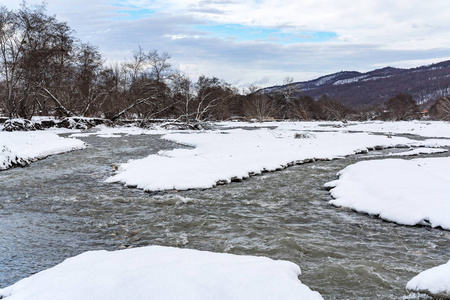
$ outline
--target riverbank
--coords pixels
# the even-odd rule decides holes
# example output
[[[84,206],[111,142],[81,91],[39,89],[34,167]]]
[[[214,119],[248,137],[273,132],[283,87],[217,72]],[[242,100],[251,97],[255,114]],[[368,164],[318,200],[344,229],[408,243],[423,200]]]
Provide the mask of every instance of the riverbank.
[[[450,231],[450,157],[441,157],[439,158],[422,158],[409,160],[401,159],[388,159],[364,161],[347,167],[339,172],[337,180],[326,183],[325,187],[331,188],[330,192],[334,199],[329,203],[335,206],[348,208],[360,212],[377,216],[385,220],[399,224],[412,226],[417,225],[422,225],[442,228]]]
[[[51,155],[63,153],[76,150],[81,150],[86,148],[87,144],[80,140],[72,138],[64,138],[57,135],[56,133],[44,131],[30,131],[10,132],[0,131],[0,171],[19,166],[25,166],[33,162],[47,157]]]

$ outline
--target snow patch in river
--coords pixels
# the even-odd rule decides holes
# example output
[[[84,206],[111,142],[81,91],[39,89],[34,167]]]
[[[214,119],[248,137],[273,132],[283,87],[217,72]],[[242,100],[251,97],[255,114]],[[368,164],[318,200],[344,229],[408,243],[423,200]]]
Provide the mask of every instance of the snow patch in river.
[[[347,207],[357,211],[379,216],[380,218],[400,224],[408,225],[429,224],[433,227],[441,227],[450,231],[450,203],[449,199],[450,191],[450,157],[441,158],[423,158],[411,160],[393,159],[363,161],[349,166],[339,172],[339,179],[325,184],[326,187],[332,188],[330,192],[334,199],[329,202],[337,207]]]
[[[413,278],[408,282],[406,286],[407,290],[418,292],[426,293],[436,298],[450,298],[450,260],[445,264],[441,265],[424,271],[419,274]]]
[[[137,300],[150,298],[154,299],[215,300],[251,299],[266,300],[277,300],[323,299],[320,294],[311,290],[298,279],[300,268],[294,263],[262,257],[246,256],[155,246],[110,252],[106,251],[90,251],[68,259],[56,266],[19,281],[13,285],[0,290],[0,297],[10,300],[32,299],[36,300],[61,299],[69,300],[130,299]],[[180,235],[179,240],[180,244],[188,243],[187,235]]]

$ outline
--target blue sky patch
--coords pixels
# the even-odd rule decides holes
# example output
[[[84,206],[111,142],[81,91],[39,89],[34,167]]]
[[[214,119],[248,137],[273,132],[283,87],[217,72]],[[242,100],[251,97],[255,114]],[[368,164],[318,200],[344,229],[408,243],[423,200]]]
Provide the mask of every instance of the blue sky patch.
[[[121,15],[113,19],[120,20],[136,20],[147,17],[150,15],[155,13],[156,11],[149,9],[141,9],[127,8],[129,9],[125,9],[115,12]]]
[[[208,25],[198,25],[194,26],[194,30],[205,32],[214,37],[232,39],[239,41],[262,41],[283,44],[322,42],[328,41],[337,37],[337,34],[333,32],[322,32],[318,31],[312,32],[286,32],[280,29],[256,27],[257,26],[246,26],[238,24],[212,24]]]

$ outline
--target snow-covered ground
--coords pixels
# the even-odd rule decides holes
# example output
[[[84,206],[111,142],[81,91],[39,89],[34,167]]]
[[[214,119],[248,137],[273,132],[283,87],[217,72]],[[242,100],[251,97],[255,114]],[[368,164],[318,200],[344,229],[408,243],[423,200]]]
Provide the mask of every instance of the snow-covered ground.
[[[422,154],[432,154],[448,152],[448,150],[447,149],[427,148],[418,148],[416,149],[409,150],[407,151],[403,151],[398,153],[390,152],[386,155],[388,156],[414,156]],[[380,155],[376,155],[372,157],[381,157]]]
[[[406,286],[407,290],[424,293],[431,295],[436,298],[441,298],[446,299],[450,298],[450,261],[445,264],[426,270],[422,272],[413,278],[408,282]]]
[[[417,135],[425,137],[435,137],[450,138],[450,122],[438,121],[429,122],[423,121],[413,121],[391,122],[387,122],[378,121],[374,122],[365,122],[351,123],[344,129],[351,130],[369,132],[377,132],[399,134],[410,134]]]
[[[323,121],[315,122],[265,122],[259,123],[237,122],[224,122],[218,123],[223,126],[232,127],[266,127],[274,126],[281,130],[302,130],[325,131],[354,131],[369,132],[399,134],[411,134],[426,137],[435,137],[450,138],[450,122],[438,121],[410,121],[388,122],[381,121],[361,122],[351,122],[344,124],[341,122],[327,122]]]
[[[134,126],[127,126],[109,127],[104,125],[100,125],[95,128],[95,131],[85,132],[76,132],[70,135],[69,137],[77,138],[93,136],[98,136],[106,138],[120,137],[124,135],[132,135],[153,134],[162,134],[170,132],[167,130],[156,127],[157,128],[153,130],[149,129],[144,129]]]
[[[281,169],[293,163],[298,163],[315,159],[333,159],[352,154],[367,151],[374,148],[420,146],[436,147],[444,145],[450,145],[450,140],[415,141],[407,138],[394,136],[390,138],[384,135],[375,135],[367,133],[350,133],[345,131],[327,132],[313,132],[304,129],[306,125],[302,123],[299,130],[295,130],[295,124],[278,123],[269,124],[279,124],[280,128],[273,129],[261,128],[254,130],[235,129],[199,132],[166,134],[163,138],[182,144],[193,146],[193,149],[177,149],[169,151],[161,151],[157,154],[122,164],[119,169],[119,173],[107,179],[107,182],[120,182],[128,186],[134,186],[148,191],[169,190],[174,189],[178,190],[196,188],[212,188],[218,183],[227,183],[235,179],[239,180],[264,171],[271,171]],[[314,128],[319,128],[318,124],[310,124]],[[296,134],[303,138],[295,138]]]
[[[67,259],[59,265],[26,278],[10,286],[0,290],[0,299],[11,300],[43,300],[54,299],[77,300],[143,299],[223,300],[244,299],[265,300],[281,300],[322,299],[319,293],[312,291],[298,279],[300,268],[294,263],[261,257],[241,256],[167,247],[151,246],[147,247],[110,252],[102,250],[86,252],[75,257]]]
[[[450,156],[441,158],[423,158],[411,160],[392,159],[365,161],[351,165],[339,172],[339,179],[326,184],[325,187],[332,187],[331,194],[335,199],[329,202],[335,206],[352,208],[357,211],[379,216],[386,220],[406,225],[429,224],[433,227],[439,226],[450,231]]]
[[[16,165],[25,165],[42,158],[55,154],[86,148],[86,144],[80,140],[69,138],[63,138],[54,133],[45,131],[10,132],[4,132],[0,131],[0,170],[4,170]]]

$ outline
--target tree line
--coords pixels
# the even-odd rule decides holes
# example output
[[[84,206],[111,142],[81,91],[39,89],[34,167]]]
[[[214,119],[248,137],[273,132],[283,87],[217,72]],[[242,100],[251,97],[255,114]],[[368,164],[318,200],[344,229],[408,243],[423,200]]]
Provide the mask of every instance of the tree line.
[[[156,50],[146,51],[140,45],[126,62],[107,66],[97,47],[83,42],[76,38],[73,30],[64,22],[58,21],[55,16],[48,16],[45,4],[28,7],[24,1],[16,12],[0,6],[0,113],[11,118],[30,118],[37,115],[62,117],[79,116],[106,118],[115,121],[122,118],[155,119],[175,119],[188,123],[209,120],[224,120],[236,117],[261,120],[274,119],[315,120],[338,120],[380,118],[400,120],[420,117],[419,110],[413,98],[404,93],[388,101],[384,108],[351,109],[325,95],[317,99],[302,95],[301,92],[292,88],[293,78],[285,78],[285,87],[276,93],[264,92],[256,86],[251,86],[241,91],[226,82],[215,77],[199,76],[195,81],[179,70],[174,70],[170,64],[171,55],[165,52],[161,53]]]

